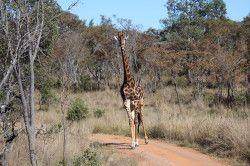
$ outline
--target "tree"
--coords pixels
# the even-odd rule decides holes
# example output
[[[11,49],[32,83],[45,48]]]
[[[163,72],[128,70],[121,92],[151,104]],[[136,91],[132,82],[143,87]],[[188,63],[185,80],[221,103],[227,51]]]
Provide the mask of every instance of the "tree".
[[[15,91],[16,85],[14,81],[13,76],[11,76],[11,77],[8,81],[8,83],[6,87],[5,85],[3,91],[0,91],[0,118],[1,128],[2,134],[4,138],[4,148],[2,152],[0,152],[0,165],[7,166],[9,165],[9,157],[11,153],[14,141],[18,135],[19,133],[15,126],[16,123],[19,122],[21,115],[20,117],[21,110],[20,105],[20,101],[18,97],[15,93]]]
[[[247,51],[247,39],[244,30],[242,29],[242,25],[236,23],[232,21],[226,20],[211,20],[207,22],[207,31],[204,37],[197,46],[200,50],[207,54],[207,59],[204,64],[204,68],[207,68],[209,75],[207,75],[207,82],[210,82],[214,87],[218,88],[217,94],[219,102],[225,101],[228,107],[232,107],[235,103],[235,89],[237,81],[237,76],[242,75],[246,75],[247,61],[246,55]],[[227,89],[226,90],[227,97],[224,100],[222,95],[223,89]]]
[[[42,33],[44,28],[44,4],[43,0],[34,2],[24,1],[20,2],[20,1],[1,2],[0,6],[1,12],[1,29],[3,33],[5,40],[8,44],[7,52],[6,53],[8,57],[10,64],[6,73],[4,77],[1,81],[1,85],[5,84],[8,79],[14,70],[15,77],[18,83],[18,87],[23,107],[23,111],[22,111],[28,138],[29,146],[30,160],[32,165],[37,165],[36,161],[35,142],[35,109],[34,94],[35,86],[34,63],[39,51],[39,45],[42,37]]]
[[[246,66],[246,72],[247,74],[246,79],[248,87],[247,96],[247,102],[250,103],[250,12],[247,17],[244,18],[243,25],[244,30],[246,35],[244,35],[248,38],[246,39],[247,41],[247,50],[248,50],[246,54],[245,53],[246,62],[247,60],[246,64],[247,68]]]
[[[83,37],[81,33],[77,32],[78,31],[82,31],[82,29],[77,29],[77,31],[70,31],[72,30],[67,31],[60,35],[60,36],[57,40],[54,46],[54,56],[53,63],[54,61],[53,68],[54,72],[57,77],[60,84],[61,91],[60,92],[60,101],[62,117],[63,137],[63,162],[66,163],[66,156],[67,148],[66,150],[67,138],[67,124],[65,119],[66,111],[68,107],[68,91],[73,85],[75,89],[78,85],[80,80],[80,75],[81,71],[80,68],[82,61],[83,63],[84,52],[83,52],[85,48],[84,46],[86,41]]]
[[[205,32],[205,21],[210,20],[225,19],[226,12],[226,8],[225,3],[221,0],[169,0],[166,4],[168,18],[162,19],[161,21],[165,27],[164,31],[162,34],[162,40],[166,40],[171,41],[176,40],[184,46],[180,48],[187,49],[192,41],[196,40],[202,37]]]
[[[54,37],[55,37],[56,26],[54,26],[56,21],[59,8],[55,0],[49,0],[29,1],[23,0],[25,1],[0,1],[0,40],[1,38],[0,47],[0,61],[1,65],[0,80],[0,90],[4,93],[6,98],[14,98],[21,101],[22,113],[28,138],[30,160],[32,165],[37,165],[36,159],[35,136],[36,132],[35,121],[35,101],[34,97],[35,83],[35,77],[39,72],[36,70],[37,58],[41,53],[45,54],[49,53],[50,47]]]

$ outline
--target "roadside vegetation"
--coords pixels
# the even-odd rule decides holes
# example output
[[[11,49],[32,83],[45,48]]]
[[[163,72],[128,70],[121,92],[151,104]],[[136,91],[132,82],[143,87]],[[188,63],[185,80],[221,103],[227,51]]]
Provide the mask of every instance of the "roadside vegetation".
[[[176,104],[169,102],[165,102],[171,97],[168,95],[174,93],[174,87],[159,91],[154,95],[146,95],[145,101],[147,105],[145,108],[145,124],[150,140],[157,139],[197,149],[203,152],[208,153],[224,158],[230,163],[236,165],[247,165],[249,157],[249,136],[248,127],[250,119],[249,118],[250,110],[241,108],[237,112],[224,107],[216,108],[207,107],[202,101],[193,102],[186,105],[181,105],[182,111]],[[66,158],[68,164],[88,163],[90,157],[95,162],[102,165],[118,162],[121,159],[114,160],[112,156],[117,156],[116,152],[96,143],[91,143],[88,138],[88,134],[95,133],[115,134],[128,136],[130,135],[128,120],[118,93],[112,90],[107,90],[99,92],[75,93],[70,95],[69,99],[71,103],[79,102],[80,97],[89,111],[88,117],[81,120],[67,120],[67,148]],[[37,139],[37,148],[40,149],[38,156],[42,156],[37,160],[44,165],[55,165],[62,162],[62,153],[63,130],[61,121],[60,102],[55,102],[49,106],[49,111],[37,111],[36,122],[40,130]],[[14,145],[10,164],[14,165],[18,163],[22,165],[29,164],[27,153],[19,153],[23,151],[27,152],[26,138],[23,132],[17,139]],[[123,158],[124,161],[136,165],[136,161],[131,161],[131,158]],[[96,110],[103,110],[102,115],[96,116]],[[143,130],[140,130],[141,138],[143,138]],[[18,157],[21,160],[13,160]],[[158,100],[154,99],[156,95]],[[69,107],[69,111],[73,107]],[[111,156],[111,160],[108,156]]]

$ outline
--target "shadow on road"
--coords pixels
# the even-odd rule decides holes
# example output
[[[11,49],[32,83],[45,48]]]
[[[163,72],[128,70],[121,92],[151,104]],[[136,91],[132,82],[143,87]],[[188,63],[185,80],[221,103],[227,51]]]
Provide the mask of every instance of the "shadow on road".
[[[112,147],[116,149],[131,149],[130,145],[126,143],[104,143],[100,145],[103,145],[101,146]]]

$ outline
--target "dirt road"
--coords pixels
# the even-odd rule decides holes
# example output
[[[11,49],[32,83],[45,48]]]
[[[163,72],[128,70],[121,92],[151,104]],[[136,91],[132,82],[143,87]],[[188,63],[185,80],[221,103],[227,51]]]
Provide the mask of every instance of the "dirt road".
[[[139,165],[144,166],[224,166],[228,165],[224,163],[206,155],[189,148],[181,147],[172,144],[168,144],[158,141],[154,141],[150,140],[149,144],[146,145],[142,139],[140,141],[140,146],[134,150],[131,150],[130,145],[130,138],[128,137],[114,135],[94,134],[90,136],[90,140],[99,142],[106,146],[116,149],[124,155],[131,156],[137,161]]]

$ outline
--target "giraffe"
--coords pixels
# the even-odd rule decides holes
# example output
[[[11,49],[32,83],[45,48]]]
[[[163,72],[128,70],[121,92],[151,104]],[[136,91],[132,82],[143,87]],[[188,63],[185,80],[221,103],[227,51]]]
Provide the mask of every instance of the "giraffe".
[[[138,136],[140,123],[142,126],[144,131],[144,135],[145,143],[148,144],[148,139],[144,125],[143,114],[144,103],[143,98],[143,90],[142,86],[138,83],[136,83],[132,75],[129,64],[129,59],[127,53],[125,49],[125,44],[127,37],[125,36],[125,32],[121,31],[122,32],[118,32],[118,37],[114,37],[119,43],[121,50],[124,72],[124,80],[120,90],[121,96],[123,100],[124,106],[126,110],[128,116],[130,128],[131,130],[131,148],[135,150],[135,147],[139,146],[139,141]]]

